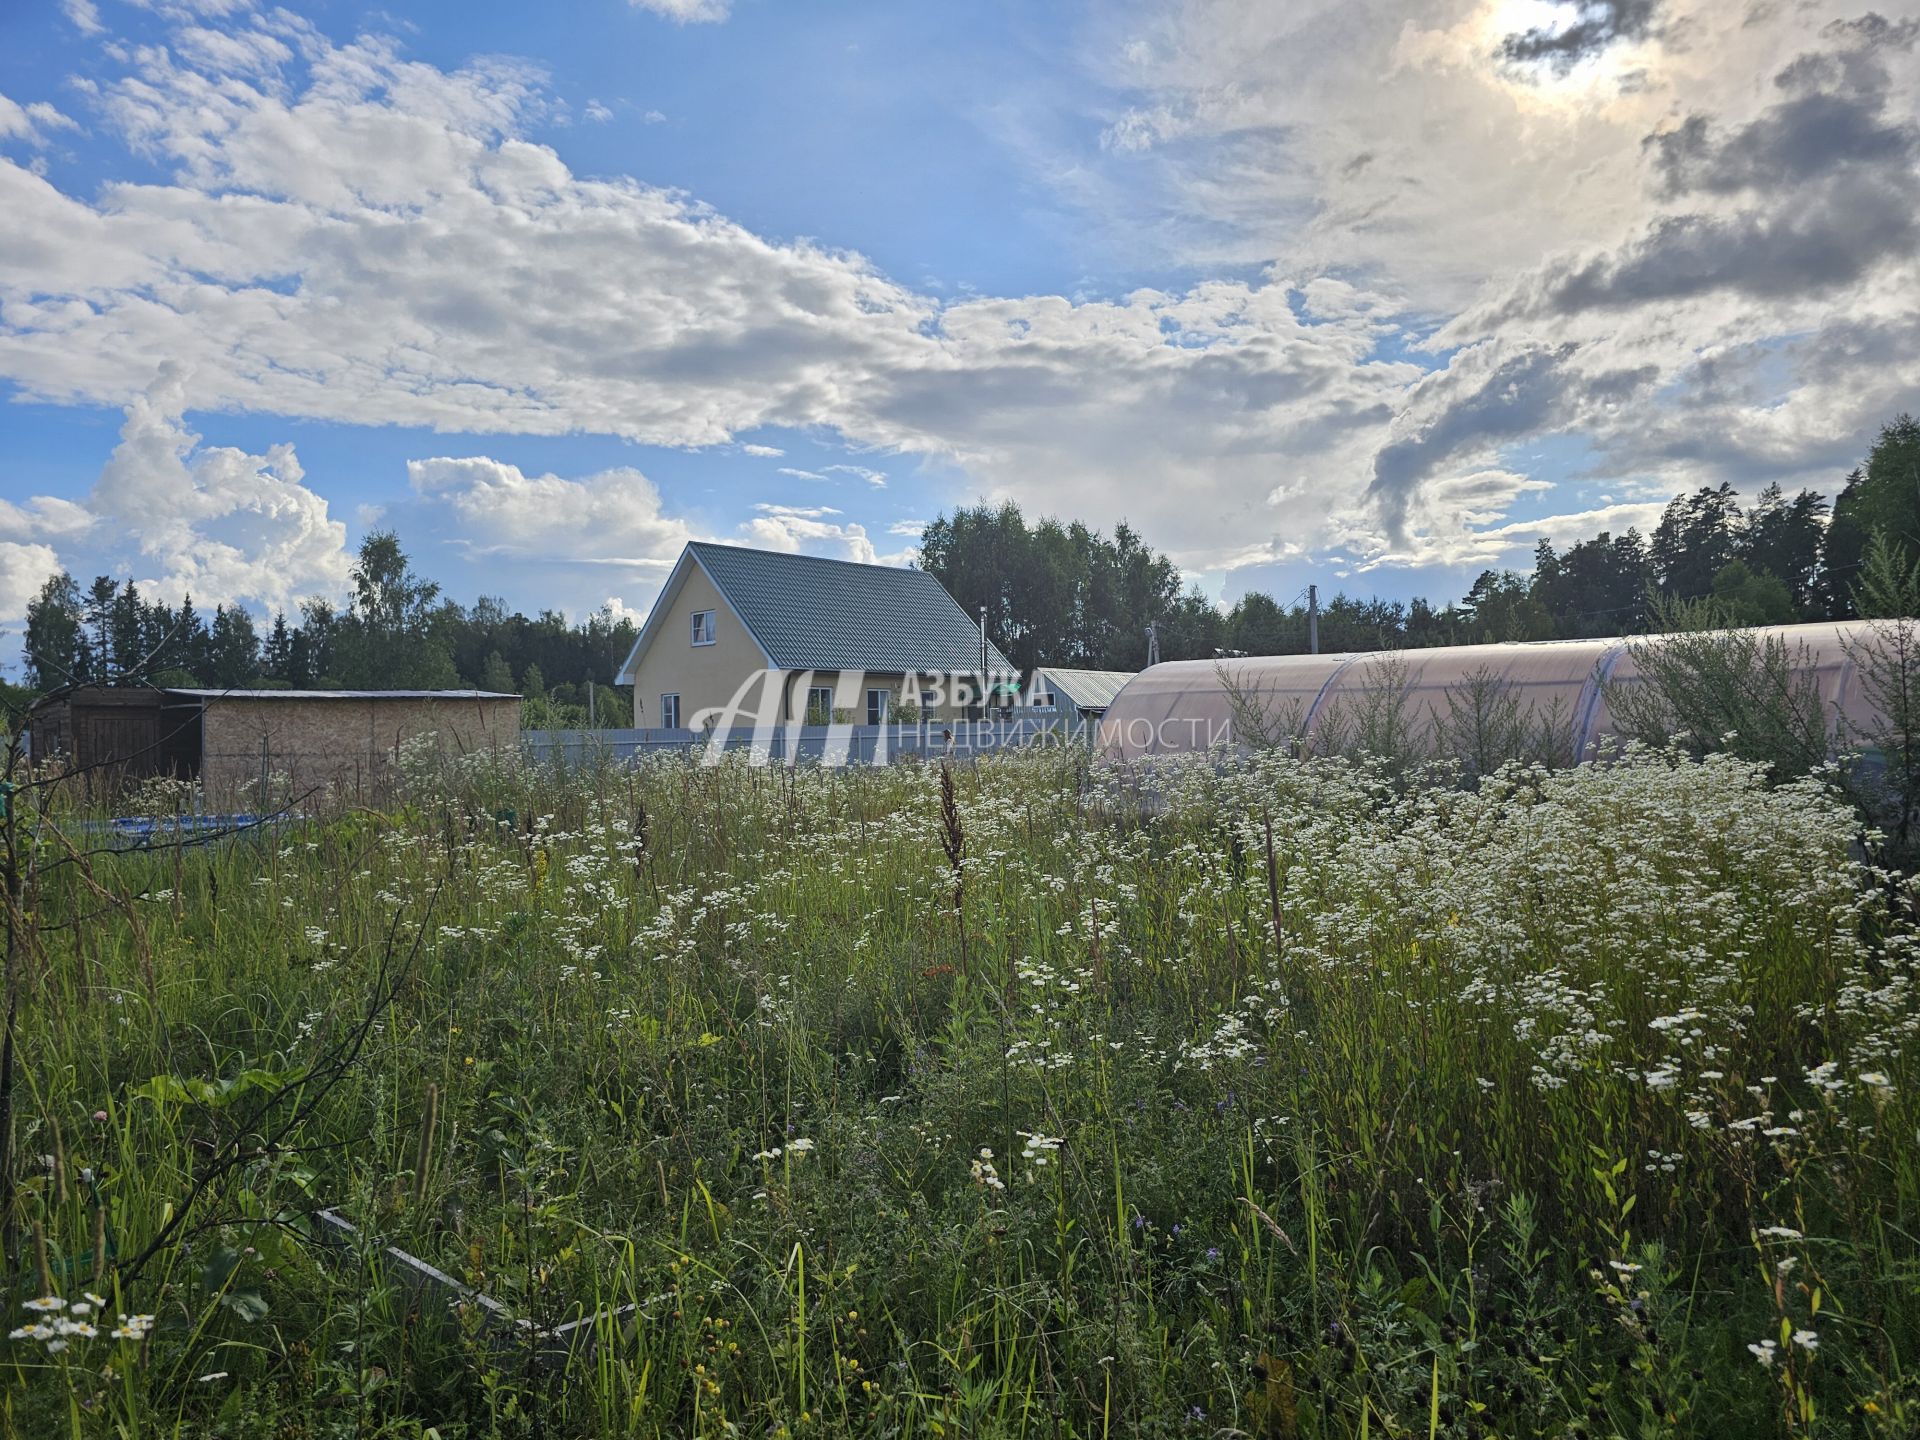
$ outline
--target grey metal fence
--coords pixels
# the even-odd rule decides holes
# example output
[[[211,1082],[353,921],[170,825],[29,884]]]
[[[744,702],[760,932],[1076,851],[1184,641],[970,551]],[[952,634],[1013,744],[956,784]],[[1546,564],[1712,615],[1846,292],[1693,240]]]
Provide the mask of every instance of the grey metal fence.
[[[1093,723],[1054,715],[1016,715],[1009,718],[885,725],[787,725],[758,729],[741,727],[720,734],[718,743],[727,751],[759,750],[771,764],[812,763],[834,766],[884,764],[907,758],[967,758],[1035,744],[1091,744]],[[556,761],[572,767],[604,760],[623,763],[655,754],[705,751],[713,741],[709,734],[683,729],[644,728],[589,730],[523,730],[522,742],[528,756],[537,761]]]

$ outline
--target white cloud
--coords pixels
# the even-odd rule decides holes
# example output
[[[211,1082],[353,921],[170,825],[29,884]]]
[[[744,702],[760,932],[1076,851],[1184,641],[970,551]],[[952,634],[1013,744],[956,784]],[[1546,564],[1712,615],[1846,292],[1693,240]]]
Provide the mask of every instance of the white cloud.
[[[583,113],[587,120],[594,123],[607,123],[613,119],[613,111],[597,99],[589,99]]]
[[[218,70],[233,74],[269,76],[293,59],[293,51],[283,40],[261,28],[226,30],[197,25],[182,28],[175,32],[172,42],[183,58],[201,68]]]
[[[849,464],[835,464],[824,467],[824,474],[848,474],[864,480],[872,488],[887,488],[887,474],[867,467]]]
[[[187,593],[251,602],[270,608],[288,606],[307,594],[340,590],[350,568],[343,525],[329,517],[326,501],[304,485],[305,474],[290,444],[280,444],[257,456],[232,447],[204,446],[179,420],[185,379],[167,369],[148,395],[138,396],[129,407],[120,440],[85,503],[95,522],[88,536],[103,552],[139,574],[142,587],[174,600]]]
[[[759,444],[744,444],[740,447],[743,454],[761,458],[776,458],[784,456],[785,452],[782,448]]]
[[[0,620],[17,620],[25,616],[28,605],[37,594],[46,579],[61,568],[57,553],[51,546],[36,543],[28,544],[0,539]]]
[[[61,0],[62,9],[71,23],[84,34],[100,34],[104,28],[99,18],[98,7],[94,0]]]
[[[645,571],[664,571],[694,533],[683,521],[664,514],[658,488],[640,471],[622,466],[576,480],[549,474],[528,477],[516,466],[482,456],[458,458],[438,457],[408,461],[407,471],[412,490],[431,506],[445,508],[456,519],[462,543],[479,555],[570,564],[610,564]]]
[[[138,53],[98,89],[99,118],[166,177],[78,196],[0,158],[0,372],[32,399],[130,404],[171,361],[178,406],[500,434],[592,434],[785,458],[733,438],[766,427],[833,432],[859,457],[905,456],[979,494],[1109,526],[1123,517],[1189,567],[1216,569],[1347,543],[1362,562],[1479,552],[1537,477],[1518,451],[1559,433],[1591,442],[1590,476],[1628,498],[1711,471],[1811,480],[1920,383],[1920,276],[1912,259],[1871,253],[1819,294],[1754,297],[1728,284],[1643,303],[1645,288],[1693,283],[1659,242],[1676,214],[1731,225],[1749,199],[1672,193],[1680,175],[1708,188],[1787,93],[1775,79],[1799,55],[1853,66],[1819,94],[1870,96],[1877,124],[1898,134],[1916,110],[1909,65],[1874,89],[1863,41],[1834,33],[1820,4],[1741,15],[1705,0],[1669,0],[1659,27],[1623,32],[1569,66],[1496,58],[1539,7],[1457,0],[1426,8],[1183,0],[1096,22],[1124,100],[1108,118],[1109,150],[1082,159],[1132,183],[1111,224],[1155,237],[1181,268],[1231,262],[1253,277],[1117,296],[935,299],[847,252],[765,239],[675,191],[579,175],[525,134],[553,109],[536,70],[500,59],[442,72],[376,37],[335,46],[270,15]],[[484,552],[657,566],[691,530],[635,470],[564,481],[484,460],[427,460],[414,485]],[[872,551],[863,528],[793,512],[756,514],[748,533],[773,542]],[[1712,147],[1660,163],[1697,111]],[[57,125],[15,105],[0,127],[29,140]],[[851,465],[780,472],[810,482],[844,472],[878,485],[885,471]],[[719,19],[725,6],[659,0],[675,19]]]
[[[864,527],[857,523],[839,523],[826,518],[841,513],[826,507],[794,507],[764,503],[755,506],[756,514],[741,527],[743,542],[761,548],[791,553],[805,552],[868,563],[881,563]]]
[[[1053,296],[940,303],[887,280],[858,255],[766,241],[678,195],[626,181],[584,180],[514,130],[542,106],[536,76],[502,61],[448,73],[402,59],[390,44],[371,39],[316,51],[304,84],[289,89],[143,52],[133,73],[103,87],[103,113],[124,136],[177,167],[172,183],[112,187],[92,205],[0,164],[0,239],[32,259],[0,273],[0,369],[36,399],[126,402],[171,357],[190,367],[190,406],[495,433],[604,433],[661,445],[708,446],[763,426],[826,426],[871,453],[913,453],[963,468],[975,490],[1109,523],[1121,514],[1187,559],[1210,556],[1247,535],[1311,527],[1367,484],[1367,445],[1416,367],[1368,362],[1379,325],[1357,301],[1344,317],[1302,320],[1281,277],[1079,303]],[[1311,471],[1317,493],[1287,514],[1263,502],[1276,474]]]
[[[679,23],[708,23],[724,21],[728,18],[731,8],[730,0],[629,0],[629,4],[637,8],[645,9]]]
[[[0,93],[0,140],[22,140],[31,146],[42,147],[48,143],[53,132],[78,129],[77,123],[49,103],[42,101],[22,105]]]
[[[187,593],[270,608],[288,607],[307,594],[340,592],[350,569],[344,526],[329,517],[327,502],[304,484],[305,475],[291,445],[277,445],[257,456],[232,447],[206,445],[180,421],[184,377],[168,368],[152,388],[129,404],[119,442],[84,502],[37,496],[22,505],[0,500],[0,541],[10,565],[16,559],[38,568],[40,578],[60,566],[83,579],[102,572],[134,578],[141,588],[175,603]],[[19,583],[10,574],[0,593],[0,618],[17,617]]]

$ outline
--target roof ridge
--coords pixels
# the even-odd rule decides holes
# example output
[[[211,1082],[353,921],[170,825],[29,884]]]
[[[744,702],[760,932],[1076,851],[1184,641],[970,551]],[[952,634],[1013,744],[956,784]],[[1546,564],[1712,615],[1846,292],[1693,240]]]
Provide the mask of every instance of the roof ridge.
[[[895,574],[931,575],[931,572],[912,565],[891,565],[878,562],[857,561],[802,552],[777,550],[712,541],[687,541],[687,547],[708,551],[715,550],[776,558],[781,560],[814,562],[820,564],[846,566]]]

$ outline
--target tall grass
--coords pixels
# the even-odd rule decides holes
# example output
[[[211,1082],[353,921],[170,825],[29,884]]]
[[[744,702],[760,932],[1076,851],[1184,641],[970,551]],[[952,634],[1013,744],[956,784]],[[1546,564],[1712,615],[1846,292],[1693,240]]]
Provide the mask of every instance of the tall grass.
[[[1425,787],[1361,762],[1280,755],[1167,769],[1152,804],[1072,751],[846,772],[676,761],[565,773],[489,760],[416,766],[403,809],[331,815],[193,850],[71,859],[72,817],[33,815],[20,1136],[23,1252],[9,1311],[8,1378],[0,1413],[18,1435],[1629,1435],[1914,1434],[1920,1409],[1910,1361],[1920,1337],[1915,948],[1906,895],[1852,858],[1852,812],[1812,780],[1770,788],[1758,766],[1634,749],[1609,767],[1494,769],[1474,791]],[[407,1286],[382,1247],[399,1246],[542,1328],[594,1314],[593,1340],[562,1363],[465,1304]],[[353,1244],[319,1244],[313,1213],[334,1206],[358,1228]],[[358,1060],[329,1088],[312,1067],[364,1029]],[[310,1111],[275,1147],[260,1104]],[[108,1320],[23,1305],[95,1294]]]

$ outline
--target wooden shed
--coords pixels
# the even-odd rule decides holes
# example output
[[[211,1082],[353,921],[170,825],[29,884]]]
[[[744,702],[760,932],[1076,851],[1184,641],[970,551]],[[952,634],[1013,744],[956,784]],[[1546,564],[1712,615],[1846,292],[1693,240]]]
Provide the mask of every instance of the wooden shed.
[[[128,785],[160,774],[187,780],[198,775],[200,764],[195,726],[199,707],[156,689],[133,687],[82,687],[33,708],[29,718],[29,747],[35,760],[65,759],[82,781],[88,795],[112,795]]]
[[[458,754],[517,745],[520,731],[520,696],[486,691],[334,691],[128,688],[81,690],[34,713],[31,744],[36,758],[62,756],[87,776],[89,793],[110,793],[130,782],[161,774],[199,781],[205,794],[223,803],[264,786],[294,799],[321,791],[357,802],[377,801],[388,792],[403,746],[429,734],[442,749]]]

